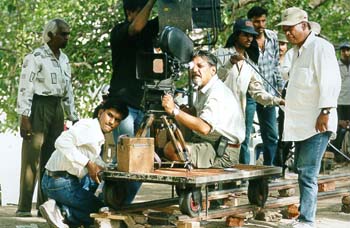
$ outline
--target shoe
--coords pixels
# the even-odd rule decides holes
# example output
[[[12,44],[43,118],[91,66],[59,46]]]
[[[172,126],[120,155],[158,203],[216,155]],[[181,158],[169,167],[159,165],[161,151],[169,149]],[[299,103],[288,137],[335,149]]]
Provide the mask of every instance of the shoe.
[[[27,211],[21,211],[17,210],[15,216],[18,217],[32,217],[32,215],[30,211],[29,212]]]
[[[39,206],[39,211],[40,209],[41,214],[46,220],[51,228],[69,228],[69,226],[63,222],[64,219],[59,208],[56,204],[55,200],[51,199],[50,199],[43,204]]]

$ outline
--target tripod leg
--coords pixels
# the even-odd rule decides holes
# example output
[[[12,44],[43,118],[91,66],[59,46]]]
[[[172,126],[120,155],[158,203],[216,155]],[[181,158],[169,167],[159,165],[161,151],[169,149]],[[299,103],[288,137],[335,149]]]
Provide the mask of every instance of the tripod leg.
[[[166,127],[168,133],[169,133],[171,141],[176,151],[177,157],[178,157],[180,161],[185,161],[183,156],[181,156],[182,154],[182,150],[181,146],[176,142],[178,142],[174,133],[174,132],[165,116],[162,116],[161,118]]]
[[[147,117],[146,121],[143,121],[140,128],[138,130],[135,136],[136,137],[145,137],[147,133],[147,131],[150,127],[152,124],[154,120],[154,116],[155,115],[151,114]]]

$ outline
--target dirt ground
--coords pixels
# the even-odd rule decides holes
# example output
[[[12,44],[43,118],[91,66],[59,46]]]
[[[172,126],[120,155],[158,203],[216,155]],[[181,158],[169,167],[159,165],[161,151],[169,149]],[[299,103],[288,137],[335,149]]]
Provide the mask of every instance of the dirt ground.
[[[341,197],[336,197],[330,199],[318,201],[317,220],[317,228],[350,228],[350,214],[341,213]],[[0,207],[0,228],[47,228],[49,227],[44,219],[36,217],[37,212],[36,210],[32,210],[33,217],[27,218],[19,218],[15,217],[16,205],[9,205]],[[171,197],[171,187],[167,185],[144,183],[136,199],[138,202],[142,201],[163,198]],[[283,219],[278,222],[263,222],[250,219],[245,223],[244,227],[253,228],[257,228],[280,227],[284,224],[292,222],[292,220]],[[201,227],[225,227],[225,219],[219,219],[201,223]],[[336,173],[343,172],[350,172],[350,166],[348,165],[335,171]]]

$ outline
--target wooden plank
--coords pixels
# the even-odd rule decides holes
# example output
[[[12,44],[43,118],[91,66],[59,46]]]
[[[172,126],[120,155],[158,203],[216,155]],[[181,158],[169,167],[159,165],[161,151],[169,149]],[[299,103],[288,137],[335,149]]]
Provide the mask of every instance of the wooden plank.
[[[158,169],[151,173],[143,173],[145,174],[138,173],[120,172],[111,170],[107,170],[103,172],[103,178],[108,181],[114,181],[122,179],[130,180],[134,180],[143,182],[147,182],[169,184],[178,184],[199,186],[221,182],[230,182],[245,179],[254,179],[264,177],[268,177],[274,175],[279,175],[281,172],[281,167],[261,166],[255,166],[247,165],[243,166],[241,165],[236,168],[235,167],[228,169],[193,169],[191,172],[184,168],[164,168]]]

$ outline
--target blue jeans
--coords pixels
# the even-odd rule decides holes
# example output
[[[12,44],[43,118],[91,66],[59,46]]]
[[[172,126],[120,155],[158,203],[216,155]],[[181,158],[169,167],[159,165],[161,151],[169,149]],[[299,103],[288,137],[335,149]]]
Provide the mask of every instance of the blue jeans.
[[[322,158],[327,146],[330,136],[331,132],[323,132],[325,133],[320,133],[302,141],[295,142],[295,150],[294,154],[295,164],[295,170],[298,174],[298,178],[300,194],[300,213],[299,220],[303,222],[309,223],[313,225],[315,218],[317,205],[317,201],[318,187],[317,180],[320,169],[321,163]]]
[[[42,180],[42,189],[44,193],[47,197],[55,200],[60,207],[64,209],[67,213],[66,218],[70,226],[81,226],[79,225],[87,226],[92,225],[94,221],[90,216],[91,213],[96,213],[100,208],[104,206],[103,202],[95,196],[93,191],[88,191],[84,189],[82,184],[77,177],[71,176],[54,178],[49,176],[45,173]]]
[[[121,123],[113,132],[114,140],[117,144],[119,136],[124,135],[135,136],[135,135],[141,124],[143,120],[144,116],[144,112],[138,109],[132,108],[129,105],[128,110],[129,110],[129,114],[127,118],[121,122]],[[142,183],[140,182],[133,181],[128,182],[122,181],[114,181],[115,185],[119,188],[121,188],[121,192],[126,192],[125,199],[124,199],[120,201],[124,204],[131,204],[131,203],[135,197]]]
[[[254,99],[248,94],[247,95],[246,105],[245,114],[245,124],[246,126],[245,139],[241,145],[240,153],[239,158],[239,163],[244,164],[249,164],[250,162],[250,156],[249,145],[254,116],[256,108],[256,103]]]
[[[273,106],[269,106],[265,107],[257,103],[256,109],[259,122],[260,126],[261,137],[263,142],[263,156],[264,160],[263,164],[266,165],[273,165],[273,164],[277,150],[278,142],[278,134],[277,125],[276,108]]]

